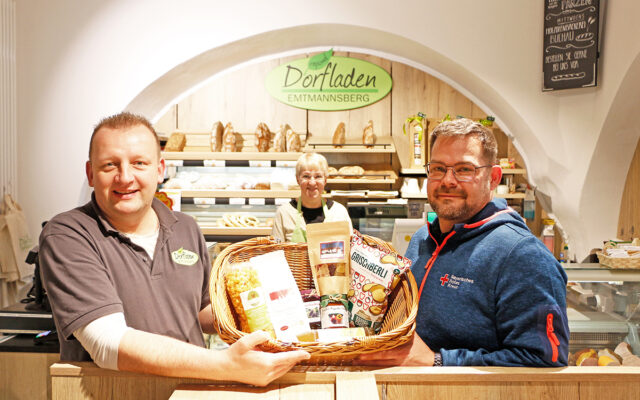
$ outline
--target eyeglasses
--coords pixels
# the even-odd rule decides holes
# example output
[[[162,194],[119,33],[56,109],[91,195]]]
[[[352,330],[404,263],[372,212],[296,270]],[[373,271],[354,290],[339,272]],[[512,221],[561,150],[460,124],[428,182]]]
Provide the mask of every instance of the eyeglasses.
[[[320,173],[314,174],[312,174],[314,175],[305,173],[300,176],[300,180],[305,181],[311,181],[312,179],[316,181],[319,181],[324,179],[324,175]]]
[[[448,166],[442,163],[436,162],[426,164],[426,170],[428,179],[436,180],[440,180],[444,178],[448,170],[451,169],[456,180],[463,182],[469,182],[474,178],[478,169],[492,167],[492,165],[476,166],[474,164],[465,162],[456,164],[452,166]]]

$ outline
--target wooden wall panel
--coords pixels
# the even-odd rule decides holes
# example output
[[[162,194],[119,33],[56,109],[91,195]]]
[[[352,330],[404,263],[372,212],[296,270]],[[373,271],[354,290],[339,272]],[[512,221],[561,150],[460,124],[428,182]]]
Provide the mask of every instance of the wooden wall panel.
[[[372,154],[365,160],[354,160],[353,154],[331,154],[327,156],[330,165],[337,166],[359,164],[377,164],[390,165],[397,170],[409,167],[411,148],[409,137],[403,134],[402,128],[406,118],[422,111],[429,119],[440,120],[448,113],[453,119],[458,115],[474,118],[485,118],[487,113],[450,85],[416,68],[367,54],[337,51],[335,55],[362,59],[380,66],[391,74],[393,81],[393,91],[383,99],[371,105],[354,110],[327,112],[302,110],[281,103],[268,94],[264,85],[266,76],[273,68],[285,62],[314,54],[304,54],[247,65],[217,76],[174,106],[156,123],[159,132],[168,133],[173,129],[192,131],[208,131],[215,121],[232,122],[237,132],[248,133],[254,132],[258,122],[264,122],[275,132],[283,122],[289,123],[298,133],[309,133],[314,139],[321,138],[330,141],[338,122],[346,122],[347,138],[360,139],[367,121],[373,120],[377,136],[393,136],[398,155]],[[499,142],[499,157],[514,157],[520,164],[523,160],[517,153],[506,136],[496,129]]]
[[[154,129],[155,129],[158,135],[165,136],[169,137],[173,131],[174,131],[178,128],[177,113],[177,105],[173,105],[154,125]]]
[[[439,93],[440,87],[439,80],[417,69],[401,63],[394,62],[392,68],[393,86],[392,93],[392,133],[397,150],[399,162],[403,168],[408,168],[411,163],[411,149],[413,145],[408,135],[403,134],[403,125],[407,118],[421,112],[429,118],[435,118],[439,113]]]
[[[627,175],[621,203],[618,225],[618,236],[620,239],[629,240],[640,237],[640,140],[639,140],[631,163]]]
[[[279,102],[269,95],[265,88],[265,80],[268,73],[277,66],[295,58],[277,59],[253,64],[230,71],[215,79],[178,103],[178,128],[182,130],[209,131],[215,121],[220,121],[224,124],[230,121],[237,132],[245,133],[254,132],[259,122],[265,122],[273,132],[282,124],[287,122],[296,132],[305,133],[307,128],[306,121],[306,110],[298,109]]]
[[[439,107],[439,113],[441,114],[438,119],[442,118],[444,115],[449,114],[452,118],[456,118],[457,115],[468,116],[472,115],[472,102],[451,86],[441,81],[440,84]]]
[[[344,111],[327,112],[323,111],[308,111],[308,122],[309,132],[315,137],[326,137],[330,140],[336,127],[340,122],[344,122],[346,126],[346,135],[347,139],[361,139],[363,130],[370,119],[374,124],[374,130],[377,136],[389,136],[391,129],[391,96],[386,97],[375,103],[368,106],[356,109]],[[390,73],[391,71],[391,62],[381,58],[369,55],[354,53],[337,52],[333,55],[340,56],[347,56],[367,61],[380,66]]]
[[[310,135],[317,141],[319,137],[323,141],[330,142],[337,125],[341,122],[345,122],[346,138],[361,140],[363,131],[369,120],[373,120],[375,136],[389,136],[391,131],[391,97],[389,95],[379,101],[366,107],[344,111],[308,111],[308,128]],[[341,52],[334,52],[335,56],[346,56],[364,60],[380,66],[391,74],[391,62],[385,59],[365,54]],[[352,154],[333,154],[328,157],[329,164],[334,166],[362,164],[361,160],[354,160]],[[367,164],[390,164],[390,159],[388,155],[377,155],[371,154],[366,161]]]

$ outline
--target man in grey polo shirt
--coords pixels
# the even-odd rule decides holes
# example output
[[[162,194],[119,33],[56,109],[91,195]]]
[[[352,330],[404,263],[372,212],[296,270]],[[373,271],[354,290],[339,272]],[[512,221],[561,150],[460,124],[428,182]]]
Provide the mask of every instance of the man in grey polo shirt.
[[[40,237],[40,267],[59,334],[62,360],[77,361],[94,360],[100,367],[161,375],[236,381],[264,385],[283,374],[298,362],[310,356],[302,351],[273,354],[255,350],[256,345],[268,339],[262,332],[248,335],[223,352],[204,349],[202,331],[213,332],[213,319],[208,290],[210,263],[204,239],[195,221],[187,215],[170,210],[154,197],[157,184],[163,181],[165,164],[160,155],[159,141],[151,124],[144,118],[128,113],[122,113],[102,120],[96,127],[91,138],[86,171],[89,183],[94,189],[91,201],[85,205],[58,215],[48,222]]]

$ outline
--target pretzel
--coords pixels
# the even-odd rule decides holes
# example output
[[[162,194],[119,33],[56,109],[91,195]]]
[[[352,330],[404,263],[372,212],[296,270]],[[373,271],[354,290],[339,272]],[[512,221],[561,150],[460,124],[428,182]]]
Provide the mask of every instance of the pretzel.
[[[258,226],[259,221],[258,220],[255,216],[249,215],[244,215],[242,216],[241,217],[241,222],[243,226],[250,227],[254,227]]]
[[[228,227],[256,227],[260,224],[258,218],[252,215],[248,215],[244,214],[240,215],[230,214],[224,214],[222,219],[218,220],[218,225]]]

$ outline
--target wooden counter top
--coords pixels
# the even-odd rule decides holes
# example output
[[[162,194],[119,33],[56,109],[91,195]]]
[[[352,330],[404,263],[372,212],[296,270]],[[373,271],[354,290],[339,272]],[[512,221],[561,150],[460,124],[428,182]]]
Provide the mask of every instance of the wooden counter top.
[[[50,370],[52,378],[53,399],[117,398],[122,399],[160,398],[183,399],[236,398],[241,393],[251,394],[248,398],[348,399],[357,398],[361,399],[376,398],[375,393],[381,398],[393,399],[434,398],[466,398],[483,399],[510,398],[538,400],[546,398],[577,399],[581,400],[602,398],[621,399],[640,398],[640,367],[577,367],[555,368],[454,367],[408,367],[378,368],[347,366],[297,366],[288,373],[265,388],[258,388],[237,383],[178,378],[170,378],[100,369],[94,363],[79,363],[53,364]]]

